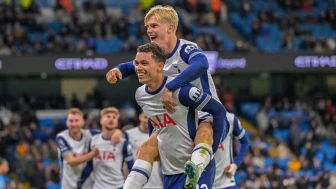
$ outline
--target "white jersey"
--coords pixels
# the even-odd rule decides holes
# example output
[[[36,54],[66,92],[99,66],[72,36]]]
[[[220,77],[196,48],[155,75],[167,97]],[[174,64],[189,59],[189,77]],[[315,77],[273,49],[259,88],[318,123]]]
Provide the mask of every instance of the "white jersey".
[[[135,127],[127,130],[126,131],[129,143],[132,147],[134,160],[135,158],[136,160],[136,156],[140,147],[144,141],[145,142],[149,137],[149,134],[146,132],[141,131],[139,127]],[[163,187],[163,183],[162,181],[160,163],[158,162],[154,162],[150,178],[148,182],[143,186],[143,189],[162,189]]]
[[[216,168],[216,172],[215,181],[213,187],[215,189],[222,189],[226,187],[234,186],[236,185],[234,177],[230,178],[226,177],[223,173],[225,167],[233,163],[234,159],[233,158],[233,152],[232,146],[233,138],[237,139],[241,139],[245,134],[245,130],[244,129],[241,125],[239,120],[238,119],[234,114],[227,112],[227,117],[229,124],[229,130],[227,136],[223,142],[220,145],[216,153],[215,152]]]
[[[195,87],[188,88],[184,87],[179,89],[174,92],[174,98],[179,102],[176,107],[176,111],[172,114],[168,113],[164,107],[161,101],[164,85],[173,79],[165,77],[165,78],[160,88],[154,92],[149,91],[146,85],[139,87],[136,92],[136,99],[138,103],[148,117],[149,118],[149,122],[158,132],[158,143],[162,169],[163,175],[172,175],[179,174],[184,172],[184,164],[191,158],[191,149],[198,125],[198,121],[197,110],[201,110],[211,98],[207,93],[204,93]],[[184,104],[190,101],[194,102],[193,108],[188,107],[181,104],[181,97]]]
[[[195,55],[203,53],[196,43],[182,39],[178,39],[177,43],[173,51],[167,57],[163,70],[164,75],[170,77],[176,77],[186,69],[189,65],[190,61]],[[190,83],[218,100],[217,91],[216,93],[216,88],[212,79],[210,72],[208,68],[207,73],[205,73],[200,77]],[[203,112],[199,112],[199,118],[205,118],[211,114]]]
[[[109,139],[104,139],[102,133],[92,137],[90,147],[96,146],[99,150],[99,154],[95,157],[93,159],[90,163],[93,163],[93,169],[95,173],[95,178],[94,182],[93,189],[113,189],[122,188],[124,183],[124,177],[122,169],[123,165],[123,162],[127,162],[132,161],[133,164],[133,157],[131,147],[126,139],[122,138],[120,143],[113,145]]]
[[[65,154],[74,154],[75,156],[79,156],[83,155],[89,151],[89,143],[91,139],[92,135],[96,134],[99,131],[84,129],[86,130],[81,130],[82,134],[82,138],[80,140],[76,140],[71,137],[69,133],[69,130],[65,130],[56,135],[56,143],[58,147],[58,152],[61,168],[60,178],[61,180],[61,189],[77,189],[77,182],[78,181],[83,169],[86,165],[86,163],[83,163],[72,168],[64,158]],[[83,184],[83,189],[92,189],[92,178],[90,178]]]

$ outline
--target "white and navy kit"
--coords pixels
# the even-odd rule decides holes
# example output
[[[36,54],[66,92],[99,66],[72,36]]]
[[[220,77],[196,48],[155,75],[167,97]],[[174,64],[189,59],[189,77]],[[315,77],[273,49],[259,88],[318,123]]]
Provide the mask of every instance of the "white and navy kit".
[[[214,189],[222,189],[230,187],[236,186],[236,183],[234,177],[230,178],[226,177],[223,173],[225,167],[233,163],[235,163],[239,166],[247,152],[248,142],[247,137],[245,133],[245,130],[240,123],[238,119],[234,114],[227,112],[226,116],[229,122],[229,131],[225,139],[219,146],[217,151],[215,155],[216,163],[216,175],[215,182],[213,186]],[[241,149],[234,161],[232,150],[232,145],[233,139],[241,141]]]
[[[60,178],[61,180],[61,189],[76,189],[78,180],[81,174],[83,169],[86,165],[86,163],[83,163],[72,168],[64,158],[65,155],[69,154],[73,154],[76,156],[80,156],[85,154],[89,152],[89,144],[91,137],[100,132],[96,130],[81,129],[82,137],[80,140],[76,140],[71,137],[69,130],[65,130],[56,135],[56,143],[58,147],[58,152],[61,168]],[[90,183],[91,185],[89,178],[85,184],[84,182],[83,188],[91,188]]]
[[[198,125],[198,110],[203,110],[208,112],[213,115],[214,121],[214,128],[220,129],[219,137],[219,141],[217,141],[217,147],[226,135],[227,129],[226,110],[219,102],[206,93],[194,86],[190,84],[179,89],[174,92],[174,97],[178,102],[176,110],[173,114],[168,113],[162,104],[161,99],[164,86],[173,79],[165,77],[161,86],[156,92],[150,92],[146,85],[140,86],[136,92],[136,100],[149,119],[149,127],[153,127],[158,133],[158,140],[162,171],[164,175],[164,188],[178,188],[183,187],[185,181],[184,168],[184,164],[191,158],[191,150]],[[214,161],[211,161],[203,173],[199,181],[200,185],[205,184],[211,189],[215,172],[215,165]]]
[[[122,188],[124,183],[124,176],[122,168],[125,161],[129,170],[130,170],[133,164],[133,158],[132,151],[131,147],[126,139],[122,138],[121,142],[115,145],[111,144],[110,138],[104,138],[102,133],[92,137],[90,147],[91,148],[94,146],[99,149],[99,154],[93,158],[93,160],[89,161],[83,172],[81,176],[80,181],[85,181],[88,176],[93,170],[95,174],[93,189],[115,189]]]
[[[134,159],[136,159],[136,156],[140,147],[141,147],[142,143],[146,141],[149,137],[148,133],[146,132],[141,131],[139,127],[134,127],[136,128],[132,128],[125,131],[127,139],[132,147],[132,151]],[[159,162],[155,162],[154,161],[152,170],[151,175],[148,182],[143,186],[143,189],[161,189],[163,188],[163,184],[161,171],[160,164]]]
[[[217,92],[208,67],[208,61],[206,57],[196,43],[182,39],[178,39],[176,45],[174,49],[167,57],[163,70],[165,76],[177,78],[166,86],[166,87],[172,91],[174,91],[183,86],[190,83],[200,89],[214,98],[218,100]],[[122,72],[123,78],[125,78],[134,73],[134,65],[133,60],[129,62],[120,64],[116,67]],[[204,119],[211,116],[209,113],[199,112],[199,118]],[[189,73],[184,72],[190,66]],[[181,78],[177,77],[181,74]]]

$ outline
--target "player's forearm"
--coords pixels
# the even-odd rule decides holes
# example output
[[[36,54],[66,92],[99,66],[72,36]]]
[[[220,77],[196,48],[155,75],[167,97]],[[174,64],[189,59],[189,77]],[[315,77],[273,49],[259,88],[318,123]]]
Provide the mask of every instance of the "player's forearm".
[[[134,66],[133,61],[129,61],[129,62],[119,64],[119,65],[115,67],[118,68],[122,74],[122,78],[119,79],[123,79],[127,78],[127,77],[132,75],[135,74]]]
[[[249,140],[246,134],[239,140],[241,144],[240,147],[239,151],[234,161],[235,164],[239,167],[241,164],[245,156],[248,151],[249,144]]]
[[[72,167],[74,167],[82,163],[84,163],[90,160],[94,157],[94,153],[92,152],[90,152],[81,156],[70,158],[72,159],[67,160],[68,164]]]
[[[197,55],[196,55],[190,60],[189,65],[184,71],[173,80],[169,82],[165,87],[171,91],[174,91],[179,88],[188,84],[196,79],[200,77],[205,73],[207,72],[209,66],[207,58],[203,54],[199,54]]]

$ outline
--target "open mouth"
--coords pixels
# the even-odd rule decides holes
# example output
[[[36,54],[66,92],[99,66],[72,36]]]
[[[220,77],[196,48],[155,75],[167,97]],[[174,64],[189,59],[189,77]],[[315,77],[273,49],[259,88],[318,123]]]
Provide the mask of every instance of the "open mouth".
[[[150,36],[150,40],[153,42],[157,37],[158,36]]]

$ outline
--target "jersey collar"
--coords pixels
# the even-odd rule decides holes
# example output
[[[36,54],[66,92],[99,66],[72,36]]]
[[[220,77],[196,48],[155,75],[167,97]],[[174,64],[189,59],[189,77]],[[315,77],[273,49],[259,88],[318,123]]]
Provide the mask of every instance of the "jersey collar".
[[[174,54],[179,46],[180,42],[180,39],[178,39],[176,45],[173,50],[166,58],[167,59],[171,58]]]
[[[163,81],[161,85],[157,90],[153,92],[149,91],[147,84],[145,87],[145,91],[149,94],[152,95],[154,95],[160,92],[165,85],[167,80],[167,76],[165,76]]]

